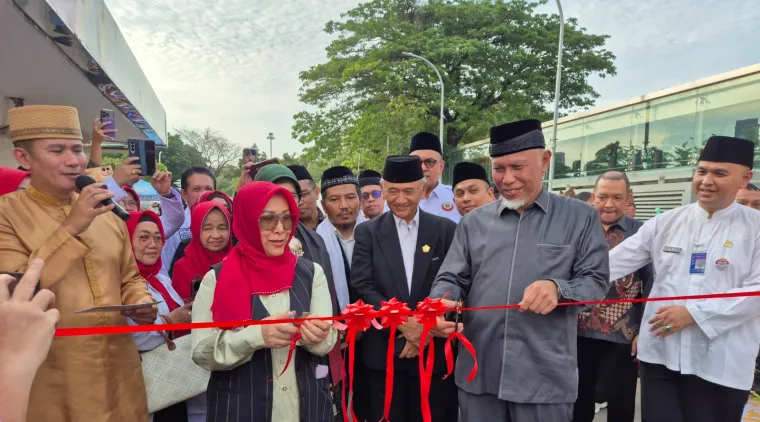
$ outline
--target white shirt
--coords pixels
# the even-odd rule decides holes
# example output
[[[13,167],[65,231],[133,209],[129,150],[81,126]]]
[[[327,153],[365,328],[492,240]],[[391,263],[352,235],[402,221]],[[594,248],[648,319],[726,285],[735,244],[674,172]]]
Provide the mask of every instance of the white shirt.
[[[655,278],[650,297],[697,295],[716,293],[760,291],[760,213],[748,207],[734,203],[727,208],[713,214],[712,218],[697,204],[686,205],[660,215],[646,222],[637,233],[610,251],[610,279],[614,280],[632,272],[650,262],[654,264]],[[665,365],[668,369],[685,374],[692,374],[713,383],[732,388],[746,390],[751,388],[760,337],[760,297],[735,297],[737,298],[648,302],[645,307],[638,344],[638,358],[645,362]],[[654,337],[649,331],[649,321],[662,306],[686,306],[696,323],[663,339]],[[707,253],[704,274],[692,274],[690,270],[693,252]]]
[[[137,346],[138,351],[144,352],[152,350],[161,345],[165,342],[164,338],[157,331],[145,332],[131,334]],[[155,301],[160,303],[157,304],[158,310],[158,315],[155,322],[156,326],[164,323],[160,316],[169,314],[169,308],[166,301],[159,292],[146,282],[146,286]],[[179,294],[172,287],[171,279],[164,275],[160,274],[155,276],[164,286],[174,301],[181,306],[185,304]],[[129,325],[138,325],[129,318],[127,320]]]
[[[412,221],[408,223],[394,214],[393,217],[395,221],[403,259],[407,282],[410,293],[411,291],[412,279],[414,263],[414,258],[417,241],[419,225],[419,207]]]
[[[352,262],[353,251],[355,244],[354,231],[352,231],[351,235],[348,239],[344,238],[338,229],[335,229],[335,232],[340,242],[346,257],[350,269]]]
[[[455,205],[453,191],[451,186],[445,185],[439,182],[435,189],[431,193],[429,198],[422,198],[419,204],[419,208],[431,214],[449,219],[458,224],[462,217]]]

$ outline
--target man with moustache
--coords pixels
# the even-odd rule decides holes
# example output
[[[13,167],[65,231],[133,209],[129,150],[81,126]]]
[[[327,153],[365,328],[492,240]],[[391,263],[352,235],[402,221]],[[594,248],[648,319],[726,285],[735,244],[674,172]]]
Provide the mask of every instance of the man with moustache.
[[[454,200],[458,211],[463,216],[475,209],[494,201],[494,190],[490,185],[486,171],[483,167],[476,163],[466,162],[461,162],[456,164],[453,170],[453,178]]]
[[[315,230],[318,226],[325,218],[321,212],[317,204],[321,192],[307,168],[300,165],[291,165],[287,166],[293,173],[297,179],[301,190],[301,196],[298,204],[299,208],[300,220],[308,229]]]
[[[425,190],[420,205],[421,209],[431,214],[447,218],[457,223],[462,219],[454,204],[452,187],[441,183],[440,178],[445,166],[441,153],[441,142],[437,135],[427,132],[420,132],[413,136],[411,141],[409,155],[416,156],[421,160],[423,173],[426,180]]]
[[[114,205],[103,205],[113,194],[97,183],[84,187],[77,195],[75,179],[84,173],[86,161],[77,109],[71,107],[39,105],[13,108],[8,112],[9,132],[15,159],[30,172],[30,185],[24,189],[0,197],[0,271],[12,272],[39,271],[33,263],[39,259],[45,262],[39,281],[40,287],[55,293],[55,306],[60,313],[59,328],[98,326],[125,326],[127,317],[140,324],[153,324],[157,315],[157,310],[136,265],[125,223],[110,212]],[[28,420],[58,422],[123,421],[148,422],[148,407],[138,351],[130,334],[66,337],[53,339],[52,348],[35,377],[29,402]],[[149,307],[131,311],[79,313],[73,312],[91,307],[144,304]]]
[[[386,202],[382,195],[380,183],[381,174],[373,170],[363,170],[359,175],[359,183],[361,190],[361,208],[363,214],[369,221],[379,216],[387,210]]]
[[[543,175],[548,168],[552,152],[546,150],[540,121],[525,120],[490,128],[490,154],[492,158],[492,177],[502,196],[501,200],[470,211],[458,226],[453,243],[439,272],[430,295],[435,298],[445,297],[449,307],[454,307],[454,301],[465,298],[467,307],[520,304],[519,310],[463,312],[463,330],[478,352],[478,361],[483,365],[471,383],[466,378],[473,364],[472,356],[460,349],[455,374],[463,422],[498,421],[536,422],[570,422],[578,388],[576,359],[578,306],[557,307],[558,302],[591,301],[600,299],[608,289],[608,248],[596,209],[574,199],[549,193],[542,185]],[[440,317],[434,334],[445,337],[460,327]]]
[[[425,183],[419,158],[412,156],[387,157],[381,184],[390,212],[357,227],[355,248],[351,274],[351,284],[363,301],[379,309],[381,302],[395,298],[410,305],[411,310],[429,294],[431,285],[452,241],[457,226],[451,220],[424,212],[419,205]],[[369,420],[382,420],[385,395],[387,345],[390,341],[395,348],[393,391],[389,420],[396,422],[422,421],[419,372],[416,358],[419,354],[421,325],[411,316],[398,330],[398,337],[390,340],[388,330],[371,330],[364,332],[362,340],[362,360],[368,369],[369,390],[373,392],[369,405]],[[456,387],[452,378],[441,380],[445,372],[444,339],[434,339],[436,355],[429,400],[433,422],[457,421]]]
[[[660,297],[760,291],[760,212],[735,202],[736,195],[752,178],[754,143],[744,139],[712,135],[701,152],[693,180],[693,192],[698,201],[663,213],[644,223],[637,233],[610,251],[610,277],[615,280],[652,262],[655,274],[651,297]],[[642,421],[740,421],[752,382],[760,335],[760,298],[748,296],[699,300],[676,300],[646,303],[637,349],[641,365]]]
[[[580,313],[578,325],[578,367],[579,389],[574,408],[573,422],[592,422],[595,415],[595,393],[598,380],[603,382],[604,395],[608,403],[607,420],[617,422],[633,422],[635,414],[635,400],[638,375],[638,366],[634,358],[643,308],[642,303],[618,303],[606,305],[596,305]],[[614,248],[624,240],[636,233],[643,223],[625,216],[626,204],[631,200],[630,183],[624,172],[609,171],[597,177],[591,202],[598,212],[609,248]],[[652,267],[648,265],[613,282],[604,300],[639,299],[651,289],[653,277]]]
[[[349,284],[352,261],[355,245],[354,230],[366,220],[359,214],[360,206],[360,190],[358,180],[349,167],[337,166],[324,171],[321,178],[322,205],[328,217],[317,228],[317,232],[324,241],[329,255],[329,262],[338,301],[339,311],[345,309],[348,304],[357,300],[357,296]],[[352,402],[354,412],[358,419],[362,421],[366,419],[367,403],[369,391],[365,384],[364,373],[364,365],[357,358],[354,368],[354,396]],[[360,356],[362,346],[361,342],[357,345],[355,353]],[[349,360],[346,355],[345,362],[347,374]],[[345,344],[344,338],[340,343]]]

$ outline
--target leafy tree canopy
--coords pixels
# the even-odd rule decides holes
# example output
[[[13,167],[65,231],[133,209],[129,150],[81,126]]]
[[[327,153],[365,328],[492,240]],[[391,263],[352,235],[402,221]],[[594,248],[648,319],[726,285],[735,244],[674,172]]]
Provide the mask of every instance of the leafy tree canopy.
[[[370,0],[342,15],[342,20],[327,22],[325,32],[336,37],[327,49],[327,61],[301,73],[302,87],[299,99],[310,108],[294,116],[293,136],[308,147],[303,157],[312,165],[326,157],[341,157],[341,163],[356,168],[359,163],[359,152],[364,151],[361,167],[380,167],[386,153],[406,153],[410,136],[421,129],[437,133],[440,111],[439,82],[433,70],[420,60],[403,56],[404,51],[425,57],[437,66],[443,77],[446,92],[444,109],[446,150],[458,145],[487,137],[489,126],[523,118],[549,119],[554,90],[559,16],[536,13],[538,3],[525,0]],[[615,74],[614,55],[603,47],[608,36],[590,34],[571,17],[565,25],[561,107],[568,112],[592,106],[598,95],[588,83],[588,77],[594,74],[602,77]]]

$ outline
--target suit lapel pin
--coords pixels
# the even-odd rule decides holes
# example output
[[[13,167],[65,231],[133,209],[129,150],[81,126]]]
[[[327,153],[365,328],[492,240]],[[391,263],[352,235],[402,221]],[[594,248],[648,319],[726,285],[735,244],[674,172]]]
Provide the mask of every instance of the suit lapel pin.
[[[724,242],[724,246],[730,248],[734,247],[733,246],[733,242],[728,240]]]
[[[429,253],[431,248],[430,247],[429,245],[425,245],[422,247],[422,251],[425,253]]]

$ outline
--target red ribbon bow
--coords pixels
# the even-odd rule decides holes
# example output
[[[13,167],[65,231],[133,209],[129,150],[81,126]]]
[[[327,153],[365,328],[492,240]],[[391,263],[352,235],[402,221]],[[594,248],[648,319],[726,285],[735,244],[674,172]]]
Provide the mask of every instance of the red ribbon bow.
[[[389,342],[387,350],[386,365],[386,379],[384,409],[384,413],[381,421],[389,421],[389,416],[391,405],[393,389],[395,340],[397,327],[401,325],[407,321],[410,310],[406,304],[397,300],[395,297],[389,300],[381,302],[381,309],[377,312],[377,316],[380,317],[380,325],[384,328],[390,328]]]
[[[354,365],[355,351],[355,342],[358,332],[366,331],[371,325],[377,328],[382,328],[375,319],[377,313],[371,305],[366,304],[361,300],[352,304],[350,304],[341,312],[347,322],[345,324],[335,321],[334,325],[338,330],[345,331],[349,349],[349,395],[353,398]],[[346,399],[346,382],[344,381],[342,400],[342,409],[345,422],[349,422]],[[351,405],[351,421],[358,422]]]
[[[422,331],[420,341],[419,363],[421,402],[423,422],[431,422],[431,416],[429,398],[430,387],[434,363],[434,342],[430,341],[428,345],[427,362],[425,362],[424,351],[429,332],[433,328],[438,324],[438,317],[443,316],[448,310],[447,305],[443,303],[441,298],[433,299],[427,298],[417,304],[415,318],[422,326]]]

